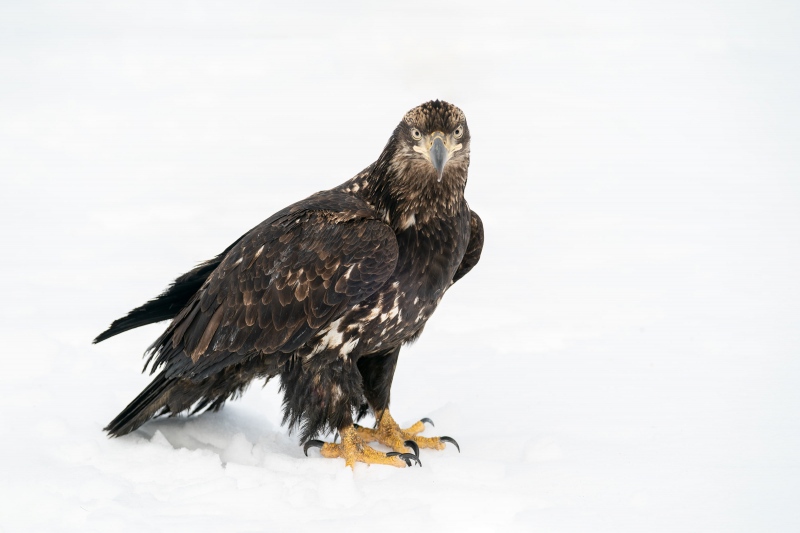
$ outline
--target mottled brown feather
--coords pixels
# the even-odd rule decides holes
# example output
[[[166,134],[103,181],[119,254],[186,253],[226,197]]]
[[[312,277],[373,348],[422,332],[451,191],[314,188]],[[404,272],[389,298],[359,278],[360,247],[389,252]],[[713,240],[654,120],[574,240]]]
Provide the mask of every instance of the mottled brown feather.
[[[189,305],[190,313],[177,317],[154,347],[156,366],[167,365],[170,377],[204,378],[210,369],[240,363],[245,356],[292,351],[336,318],[342,311],[375,291],[392,274],[397,258],[397,243],[394,233],[366,203],[348,195],[326,191],[282,211],[252,230],[232,249]],[[325,209],[330,203],[338,206],[336,212]],[[168,351],[163,348],[168,345],[174,348]]]

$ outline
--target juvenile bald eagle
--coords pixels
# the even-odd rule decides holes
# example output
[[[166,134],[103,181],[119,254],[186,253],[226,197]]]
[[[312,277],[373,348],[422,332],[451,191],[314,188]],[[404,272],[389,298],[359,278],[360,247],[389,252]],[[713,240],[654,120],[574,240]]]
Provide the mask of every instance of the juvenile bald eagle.
[[[376,161],[349,181],[293,204],[256,226],[215,258],[178,277],[163,293],[116,321],[93,341],[99,342],[127,330],[166,319],[173,321],[148,350],[152,373],[160,373],[105,429],[112,437],[129,433],[154,416],[220,408],[225,401],[240,394],[253,379],[280,376],[285,422],[298,429],[307,454],[309,446],[317,446],[324,457],[342,457],[350,467],[357,461],[404,466],[418,463],[418,447],[443,449],[451,437],[421,437],[426,418],[402,430],[389,413],[390,389],[401,346],[417,338],[446,291],[478,263],[484,241],[481,219],[469,208],[464,196],[470,157],[470,133],[462,110],[443,101],[430,101],[407,112]],[[353,424],[371,408],[377,421],[373,429]],[[339,444],[308,439],[336,430],[342,438]],[[366,443],[378,441],[395,451],[379,452]]]

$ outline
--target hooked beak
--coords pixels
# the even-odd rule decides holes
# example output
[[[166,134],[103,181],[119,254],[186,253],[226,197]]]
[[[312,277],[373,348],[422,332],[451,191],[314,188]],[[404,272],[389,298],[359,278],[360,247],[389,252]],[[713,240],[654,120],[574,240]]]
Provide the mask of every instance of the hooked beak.
[[[438,181],[441,182],[445,165],[449,157],[448,151],[445,146],[441,138],[437,136],[434,140],[433,144],[429,152],[430,160],[437,172],[438,176]]]
[[[452,136],[448,137],[438,131],[433,133],[430,137],[426,137],[417,144],[413,145],[413,150],[421,155],[432,164],[437,174],[437,181],[441,182],[443,177],[444,167],[457,151],[461,150],[464,146],[460,143],[454,144],[455,141]]]

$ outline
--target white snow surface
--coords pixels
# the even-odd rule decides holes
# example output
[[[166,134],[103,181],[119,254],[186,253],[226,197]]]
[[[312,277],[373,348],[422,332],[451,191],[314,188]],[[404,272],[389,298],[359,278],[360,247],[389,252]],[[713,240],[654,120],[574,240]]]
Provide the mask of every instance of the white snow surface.
[[[800,532],[800,4],[793,2],[438,1],[301,3],[180,1],[107,2],[0,2],[0,340],[0,428],[0,531],[321,531]],[[485,223],[486,245],[480,265],[449,292],[418,342],[403,350],[392,393],[393,414],[404,425],[429,415],[437,424],[425,433],[454,436],[463,450],[422,451],[423,468],[345,467],[343,461],[304,456],[296,437],[282,427],[277,384],[257,385],[218,413],[151,422],[127,437],[109,440],[101,430],[148,382],[139,356],[166,325],[151,325],[93,346],[90,340],[110,323],[286,204],[345,181],[375,159],[405,111],[434,97],[449,100],[466,111],[473,138],[468,199]]]

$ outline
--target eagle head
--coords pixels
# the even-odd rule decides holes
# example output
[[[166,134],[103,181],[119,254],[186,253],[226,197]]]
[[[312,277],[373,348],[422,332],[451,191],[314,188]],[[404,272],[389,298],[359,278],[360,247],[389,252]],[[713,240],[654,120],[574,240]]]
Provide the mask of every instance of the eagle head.
[[[407,112],[393,134],[390,145],[394,145],[392,164],[421,177],[434,177],[440,183],[445,175],[451,174],[465,183],[467,168],[469,164],[470,136],[464,113],[456,106],[440,100],[434,100],[425,103]]]

